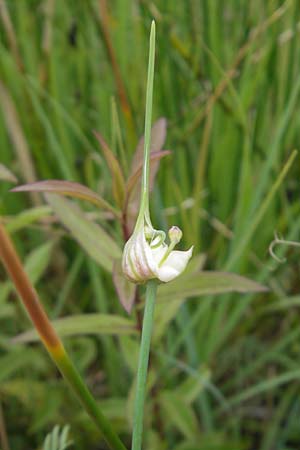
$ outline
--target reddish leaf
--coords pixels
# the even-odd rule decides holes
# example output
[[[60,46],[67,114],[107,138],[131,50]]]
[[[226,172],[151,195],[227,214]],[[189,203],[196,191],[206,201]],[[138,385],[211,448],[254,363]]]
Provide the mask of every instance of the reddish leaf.
[[[61,180],[44,180],[46,181],[41,181],[27,184],[19,186],[15,188],[11,189],[11,192],[35,192],[54,193],[67,196],[83,199],[92,203],[102,208],[104,208],[114,213],[114,215],[119,216],[119,213],[105,200],[99,195],[87,187],[76,182],[65,181]]]

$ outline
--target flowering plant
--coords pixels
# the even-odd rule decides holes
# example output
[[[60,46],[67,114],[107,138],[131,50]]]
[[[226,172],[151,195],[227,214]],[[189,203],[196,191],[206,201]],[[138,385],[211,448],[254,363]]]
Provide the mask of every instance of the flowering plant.
[[[200,264],[191,263],[187,271],[184,285],[192,285],[191,293],[181,290],[173,280],[183,273],[192,255],[193,247],[185,251],[174,250],[182,237],[182,231],[176,226],[172,226],[168,232],[169,245],[166,241],[166,232],[153,228],[149,211],[150,172],[149,168],[151,161],[157,161],[168,152],[158,152],[150,155],[151,125],[155,44],[155,26],[152,22],[150,41],[150,47],[146,105],[144,151],[143,164],[135,166],[127,181],[118,160],[100,135],[98,135],[105,158],[112,174],[112,190],[117,204],[113,206],[99,195],[86,187],[74,182],[54,180],[49,180],[18,187],[14,191],[37,191],[47,193],[46,198],[53,211],[92,258],[112,274],[113,280],[117,278],[115,268],[118,262],[122,259],[122,267],[126,280],[122,276],[122,282],[126,282],[125,292],[129,285],[133,287],[134,299],[138,299],[136,311],[138,316],[143,299],[142,295],[137,296],[136,284],[145,284],[146,288],[143,327],[138,319],[136,323],[120,316],[114,318],[121,321],[121,332],[124,333],[124,324],[134,337],[141,335],[141,342],[137,376],[132,383],[136,383],[136,389],[133,428],[132,450],[140,450],[142,445],[142,430],[148,363],[156,297],[161,295],[157,290],[159,282],[168,283],[160,286],[162,293],[166,294],[167,288],[170,287],[171,296],[183,302],[188,296],[198,296],[209,293],[238,292],[255,292],[263,290],[262,286],[238,276],[215,272],[198,271]],[[73,390],[89,415],[99,428],[109,447],[116,450],[125,450],[125,446],[87,388],[70,359],[56,330],[49,321],[36,292],[24,270],[4,227],[0,225],[0,256],[15,285],[18,292],[41,339],[58,368]],[[126,243],[122,254],[120,248],[110,235],[97,224],[87,219],[85,214],[52,194],[54,193],[85,199],[105,210],[110,220],[113,218],[119,220]],[[131,236],[131,225],[128,216],[130,198],[142,171],[142,183],[138,216]],[[108,313],[96,317],[97,321],[96,332],[99,333],[99,319],[104,320],[107,329]],[[178,301],[176,307],[172,307],[172,314],[166,314],[169,321],[175,316]],[[165,304],[161,301],[159,308],[166,310]],[[87,319],[87,332],[91,331],[90,323]],[[130,313],[132,304],[125,310]],[[60,321],[72,319],[67,317]],[[169,323],[165,319],[164,326]],[[174,297],[174,285],[176,292]]]
[[[180,251],[172,250],[181,239],[182,233],[178,227],[174,226],[170,229],[168,234],[170,241],[169,247],[165,242],[165,233],[160,230],[156,230],[148,225],[143,225],[140,229],[136,229],[133,234],[127,242],[124,249],[122,264],[124,274],[129,280],[135,283],[142,283],[155,278],[163,282],[171,281],[183,272],[192,255],[193,247],[186,251]]]

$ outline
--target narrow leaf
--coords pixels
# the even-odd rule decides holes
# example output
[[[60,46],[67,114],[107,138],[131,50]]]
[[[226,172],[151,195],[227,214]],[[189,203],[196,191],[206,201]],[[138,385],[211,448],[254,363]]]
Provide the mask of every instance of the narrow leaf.
[[[84,212],[80,208],[69,201],[54,194],[46,194],[46,198],[63,225],[69,229],[72,235],[86,252],[100,265],[108,271],[112,271],[114,259],[121,258],[121,251],[113,238],[97,224],[86,219]]]
[[[160,301],[168,301],[177,300],[185,298],[196,297],[206,295],[222,294],[232,292],[243,293],[264,292],[268,290],[265,286],[238,275],[232,273],[207,271],[204,271],[197,274],[189,274],[186,276],[180,277],[172,282],[159,286],[158,294]]]
[[[0,180],[2,181],[6,181],[14,183],[18,183],[16,182],[18,181],[16,177],[7,167],[0,163]]]
[[[111,211],[114,215],[118,215],[118,212],[105,200],[99,195],[87,187],[79,183],[61,180],[44,180],[19,186],[15,188],[11,189],[11,192],[35,192],[54,193],[58,194],[77,198],[85,200],[107,210]]]
[[[137,333],[134,322],[126,318],[115,315],[93,313],[91,314],[82,314],[58,319],[52,322],[52,323],[58,334],[62,337],[84,335],[132,335]],[[26,343],[40,341],[35,329],[32,329],[21,334],[13,338],[11,342],[14,343]]]
[[[122,207],[123,205],[125,193],[125,182],[122,170],[120,165],[116,157],[106,142],[101,134],[97,132],[94,132],[95,135],[100,144],[105,158],[110,170],[112,177],[113,183],[112,188],[114,197],[119,207]]]

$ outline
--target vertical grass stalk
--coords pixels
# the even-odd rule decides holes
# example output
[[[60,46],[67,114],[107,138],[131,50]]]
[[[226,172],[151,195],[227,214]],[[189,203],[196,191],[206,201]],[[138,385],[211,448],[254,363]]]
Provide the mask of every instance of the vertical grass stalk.
[[[84,408],[101,432],[108,445],[111,450],[127,450],[114,430],[111,424],[103,414],[97,404],[69,357],[60,339],[48,318],[43,308],[39,298],[27,275],[17,254],[10,238],[6,232],[4,226],[0,224],[0,258],[12,280],[19,295],[33,323],[37,330],[42,341],[51,357],[64,378],[73,390]]]

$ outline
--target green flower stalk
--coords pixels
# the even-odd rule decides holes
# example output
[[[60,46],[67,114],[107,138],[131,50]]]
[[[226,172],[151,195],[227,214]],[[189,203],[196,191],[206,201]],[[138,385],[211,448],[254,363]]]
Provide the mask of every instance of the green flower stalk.
[[[76,395],[82,405],[100,430],[109,447],[113,450],[126,450],[126,449],[109,422],[99,408],[95,400],[83,381],[69,357],[60,339],[48,318],[44,310],[37,294],[28,277],[16,252],[12,242],[3,225],[0,224],[0,258],[12,280],[19,295],[45,347],[59,370]]]
[[[182,273],[192,255],[193,247],[186,251],[177,251],[173,250],[176,244],[181,240],[182,232],[178,227],[174,226],[168,232],[170,243],[168,246],[165,242],[166,234],[161,230],[155,230],[151,222],[149,208],[149,179],[150,157],[151,131],[152,102],[153,98],[154,65],[155,55],[155,22],[153,21],[151,26],[149,59],[146,98],[145,130],[144,149],[144,158],[142,179],[141,202],[137,221],[132,235],[126,244],[123,253],[122,266],[125,276],[131,281],[135,283],[143,283],[152,279],[157,279],[163,282],[170,281]]]
[[[146,283],[146,298],[137,376],[137,381],[133,425],[132,450],[141,450],[142,445],[143,423],[145,397],[147,376],[156,294],[158,281],[166,282],[170,281],[182,273],[192,255],[193,247],[186,251],[175,251],[174,247],[181,240],[182,232],[178,227],[173,226],[168,233],[170,245],[165,244],[166,233],[161,230],[155,230],[151,222],[149,208],[149,172],[151,129],[155,50],[155,24],[153,20],[151,27],[146,99],[144,157],[142,181],[141,202],[138,218],[132,235],[125,245],[123,253],[122,266],[124,274],[130,281],[141,284]]]

